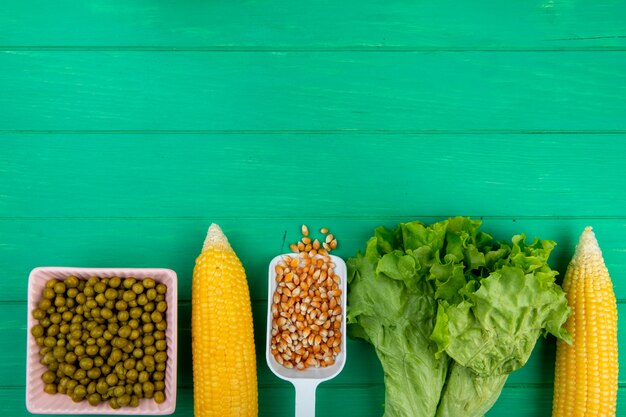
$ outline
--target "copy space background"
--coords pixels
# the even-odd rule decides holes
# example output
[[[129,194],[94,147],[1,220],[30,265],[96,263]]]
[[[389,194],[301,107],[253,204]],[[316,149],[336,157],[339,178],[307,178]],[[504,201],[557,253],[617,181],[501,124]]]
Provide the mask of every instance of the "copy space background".
[[[0,405],[6,416],[27,416],[24,403],[27,275],[33,267],[47,265],[115,267],[169,267],[178,273],[180,284],[178,416],[192,415],[192,386],[190,353],[190,275],[209,223],[220,223],[247,269],[253,303],[258,359],[260,416],[291,416],[295,396],[290,385],[272,376],[264,362],[266,263],[299,237],[299,226],[329,227],[341,243],[336,253],[346,259],[362,247],[375,227],[416,219],[430,223],[456,214],[483,218],[484,230],[503,240],[518,232],[559,242],[550,263],[563,275],[579,234],[587,224],[594,227],[614,281],[620,318],[626,314],[626,4],[620,0],[530,0],[525,2],[428,0],[324,0],[308,4],[284,0],[253,1],[201,0],[0,1],[0,286]],[[382,371],[370,345],[350,340],[348,364],[340,376],[318,388],[318,415],[380,417],[384,398]],[[489,417],[547,417],[551,414],[554,338],[540,341],[526,367],[511,376]],[[618,413],[626,407],[626,369],[621,365]],[[625,331],[619,331],[621,346],[626,346]]]

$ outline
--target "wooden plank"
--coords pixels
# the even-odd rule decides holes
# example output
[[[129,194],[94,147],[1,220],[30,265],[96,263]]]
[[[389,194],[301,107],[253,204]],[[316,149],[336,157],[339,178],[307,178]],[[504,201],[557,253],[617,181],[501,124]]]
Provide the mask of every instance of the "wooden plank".
[[[26,306],[24,302],[10,303],[0,303],[0,317],[7,317],[4,323],[0,323],[0,330],[5,336],[0,342],[0,351],[4,353],[5,378],[0,380],[0,386],[17,386],[25,384],[23,368],[25,363],[25,349],[21,349],[21,343],[26,340]],[[381,383],[383,379],[382,369],[372,347],[366,343],[359,340],[348,339],[349,358],[343,371],[333,382],[339,386],[350,386],[356,382],[360,384]],[[538,341],[531,357],[524,367],[511,375],[507,382],[509,386],[518,386],[551,384],[554,378],[555,344],[554,338],[550,337]],[[191,311],[190,302],[184,301],[179,304],[179,327],[178,384],[182,387],[192,387],[191,336],[190,331]],[[253,302],[253,311],[259,384],[267,387],[276,382],[276,378],[265,364],[265,331],[267,304],[263,301]],[[620,382],[626,383],[626,361],[622,360],[620,364]],[[626,332],[618,332],[619,345],[623,347],[626,343]],[[621,302],[618,306],[618,315],[622,317],[626,314],[626,304]],[[20,341],[18,346],[15,341]]]
[[[128,217],[277,218],[366,216],[447,216],[459,213],[475,216],[583,216],[598,217],[626,215],[626,189],[622,186],[626,173],[626,143],[624,135],[398,135],[380,134],[233,135],[225,134],[210,136],[200,134],[152,135],[0,135],[0,217]]]
[[[624,131],[626,127],[626,52],[599,53],[595,52],[542,53],[532,52],[467,53],[407,52],[364,53],[352,52],[232,52],[71,51],[62,53],[46,51],[8,51],[0,54],[0,108],[0,130],[70,130],[201,130],[325,131],[329,130],[472,131]]]
[[[349,0],[340,2],[325,0],[310,5],[281,0],[239,3],[225,1],[173,3],[142,0],[98,0],[87,3],[77,0],[67,0],[53,3],[43,0],[32,0],[27,3],[14,0],[0,2],[0,43],[6,48],[18,46],[41,47],[57,46],[122,47],[148,48],[154,47],[242,49],[316,48],[320,49],[355,48],[382,50],[398,48],[483,48],[499,49],[508,48],[539,49],[562,48],[597,48],[624,47],[626,42],[624,29],[626,12],[623,1],[615,0],[581,1],[573,3],[532,0],[517,4],[482,0],[462,5],[453,0],[427,1],[394,0],[387,2]]]
[[[208,225],[213,221],[219,223],[224,229],[246,268],[252,299],[264,301],[267,297],[267,266],[273,257],[288,250],[288,244],[299,239],[299,226],[303,222],[314,228],[329,226],[341,243],[335,253],[344,258],[352,256],[364,247],[374,228],[380,225],[392,227],[401,221],[420,220],[428,224],[441,219],[421,216],[407,216],[403,218],[374,217],[361,219],[341,218],[263,218],[247,219],[225,218],[169,219],[0,219],[0,270],[4,271],[3,289],[0,293],[0,301],[22,301],[26,299],[27,277],[31,270],[38,266],[120,267],[164,267],[174,269],[179,276],[179,300],[190,300],[191,273]],[[622,219],[534,219],[530,218],[514,219],[492,218],[486,217],[482,228],[499,239],[509,240],[513,234],[525,232],[529,238],[536,237],[555,240],[558,244],[551,257],[551,264],[563,276],[580,234],[586,225],[592,225],[601,244],[607,265],[613,276],[617,298],[626,299],[626,280],[620,278],[626,275],[626,261],[623,255],[626,250],[626,221]]]
[[[316,415],[321,416],[340,415],[344,417],[379,417],[383,414],[384,394],[384,389],[383,385],[365,386],[357,384],[353,387],[336,387],[331,381],[320,385],[317,391]],[[505,416],[510,417],[551,417],[552,388],[538,388],[534,387],[522,388],[509,388],[505,387],[498,400],[486,417]],[[282,417],[293,416],[294,398],[294,391],[284,381],[280,385],[269,387],[261,387],[259,391],[259,417]],[[3,405],[3,410],[12,417],[30,416],[24,407],[24,387],[14,387],[12,388],[0,388],[0,400]],[[177,396],[177,408],[173,416],[188,416],[193,414],[193,398],[192,389],[188,388],[178,389]],[[617,405],[618,412],[626,406],[626,388],[620,388],[618,392]]]

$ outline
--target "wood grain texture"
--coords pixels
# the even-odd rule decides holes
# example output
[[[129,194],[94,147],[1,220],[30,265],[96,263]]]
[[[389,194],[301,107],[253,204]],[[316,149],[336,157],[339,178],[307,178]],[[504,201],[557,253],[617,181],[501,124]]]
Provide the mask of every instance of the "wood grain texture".
[[[286,49],[335,49],[339,48],[379,50],[405,48],[463,49],[468,48],[492,49],[623,48],[626,44],[626,10],[623,2],[616,0],[561,2],[534,0],[518,3],[483,0],[463,4],[452,0],[429,0],[417,2],[409,0],[375,1],[318,1],[313,4],[296,3],[287,0],[232,2],[226,0],[212,1],[157,2],[145,0],[97,0],[86,3],[79,0],[58,1],[32,0],[27,3],[16,0],[0,2],[0,43],[5,49],[17,46],[40,47],[69,46],[155,48]]]
[[[0,217],[35,218],[57,217],[72,218],[126,217],[227,218],[379,217],[482,215],[509,217],[548,216],[626,217],[626,135],[397,135],[381,133],[377,134],[238,135],[228,134],[210,136],[198,134],[156,135],[0,135]]]
[[[316,416],[336,416],[339,408],[342,417],[379,417],[383,414],[384,389],[382,385],[360,385],[350,388],[337,388],[331,382],[320,385],[317,392]],[[485,417],[496,417],[500,416],[515,417],[551,417],[552,388],[509,388],[505,387],[499,400],[491,411],[487,413]],[[277,380],[275,385],[271,387],[262,387],[259,391],[259,415],[264,416],[280,417],[293,415],[294,391],[286,382]],[[32,415],[26,411],[23,399],[25,390],[21,387],[13,388],[0,388],[0,401],[3,405],[3,411],[12,417],[24,417]],[[178,390],[177,397],[177,408],[174,417],[191,416],[193,412],[193,398],[191,389],[187,388]],[[626,389],[620,388],[618,395],[618,410],[626,406]]]
[[[401,221],[420,220],[426,223],[431,223],[441,218],[408,216],[404,218],[314,218],[276,219],[268,218],[246,219],[212,217],[193,219],[0,219],[0,234],[3,244],[0,248],[0,267],[4,277],[0,301],[26,301],[27,277],[31,270],[38,266],[117,267],[166,267],[176,271],[179,278],[179,300],[190,300],[191,273],[209,224],[214,221],[221,225],[246,268],[252,299],[264,301],[267,297],[267,265],[275,255],[289,251],[288,244],[299,239],[299,226],[303,222],[315,228],[326,226],[338,237],[340,246],[335,253],[346,259],[363,249],[374,228],[380,225],[392,227]],[[586,225],[592,225],[600,243],[608,268],[612,275],[618,299],[626,300],[626,261],[623,256],[626,251],[626,219],[506,219],[485,217],[482,229],[498,239],[509,240],[514,234],[525,232],[530,240],[535,236],[556,241],[558,245],[550,258],[550,263],[563,276],[580,234]]]
[[[198,130],[329,131],[350,129],[365,130],[424,131],[626,131],[626,52],[572,52],[562,53],[502,52],[496,53],[396,52],[374,53],[342,52],[332,53],[310,52],[154,52],[118,51],[90,52],[9,51],[0,53],[0,109],[0,131],[95,130]]]

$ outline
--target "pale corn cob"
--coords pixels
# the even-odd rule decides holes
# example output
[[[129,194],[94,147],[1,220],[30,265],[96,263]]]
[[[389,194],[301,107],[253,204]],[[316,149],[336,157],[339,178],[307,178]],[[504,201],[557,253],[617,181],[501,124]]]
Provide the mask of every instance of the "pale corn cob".
[[[244,269],[242,265],[219,226],[211,224],[202,251],[198,258],[193,272],[192,289],[192,347],[194,390],[194,416],[199,417],[256,417],[258,413],[258,398],[255,351],[253,336],[253,325],[249,292]]]
[[[561,340],[557,340],[557,347],[553,409],[553,417],[614,417],[616,413],[616,398],[618,386],[617,315],[616,302],[611,280],[603,259],[599,246],[591,227],[587,227],[581,236],[574,256],[567,270],[563,285],[572,313],[564,327],[572,334],[573,344],[569,345]]]

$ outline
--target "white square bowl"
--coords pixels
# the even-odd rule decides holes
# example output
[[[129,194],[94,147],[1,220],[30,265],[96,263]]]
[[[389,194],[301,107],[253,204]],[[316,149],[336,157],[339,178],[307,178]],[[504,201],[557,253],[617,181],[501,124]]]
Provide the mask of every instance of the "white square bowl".
[[[28,412],[36,414],[105,414],[128,415],[167,415],[174,413],[176,405],[177,357],[177,274],[170,269],[146,268],[88,268],[66,267],[38,267],[31,271],[28,284],[26,391],[26,405]],[[131,277],[141,280],[149,277],[167,286],[166,301],[168,306],[165,317],[168,325],[166,330],[167,356],[165,383],[166,402],[158,404],[151,399],[141,399],[138,407],[123,407],[119,409],[112,409],[107,402],[92,407],[87,401],[73,402],[69,396],[62,394],[48,394],[43,391],[44,384],[41,377],[46,367],[40,363],[39,348],[30,330],[37,323],[31,313],[37,306],[46,282],[54,278],[63,280],[72,275],[80,279],[87,279],[92,276],[111,278],[115,276],[122,278]]]

